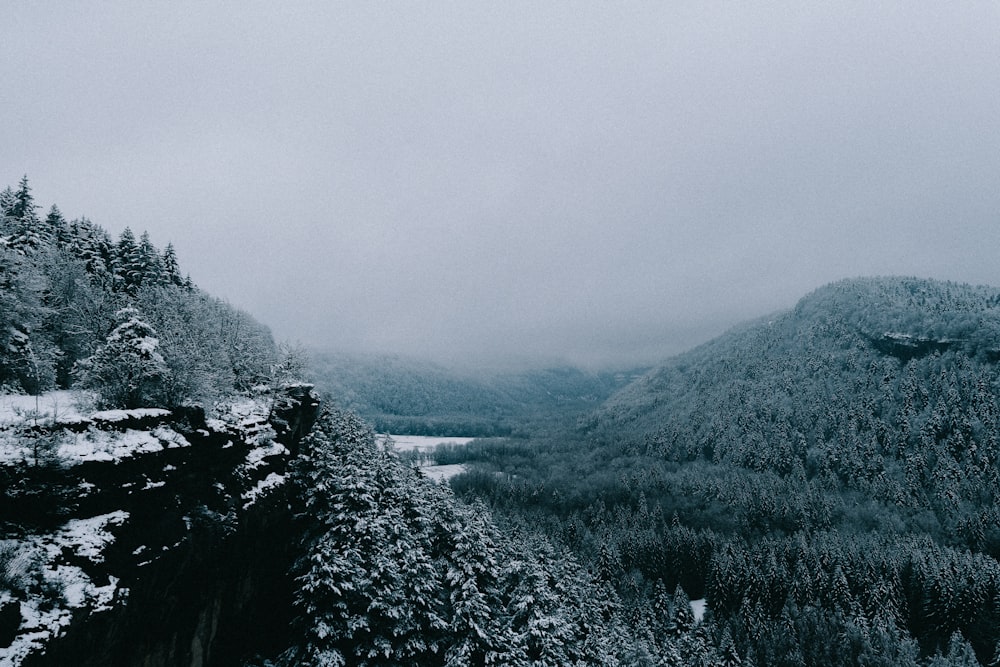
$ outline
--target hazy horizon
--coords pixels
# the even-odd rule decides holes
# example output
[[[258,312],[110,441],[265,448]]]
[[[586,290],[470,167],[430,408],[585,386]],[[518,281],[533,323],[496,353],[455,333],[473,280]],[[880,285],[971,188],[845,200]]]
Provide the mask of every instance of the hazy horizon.
[[[281,337],[318,349],[395,354],[453,365],[572,363],[592,367],[652,364],[710,339],[738,323],[784,309],[823,284],[854,276],[906,275],[1000,286],[1000,187],[1000,6],[986,1],[934,6],[893,3],[724,5],[532,3],[298,4],[181,2],[155,7],[108,1],[99,7],[47,3],[24,6],[8,15],[0,67],[9,92],[0,124],[0,188],[28,175],[40,205],[57,204],[68,218],[86,216],[116,235],[127,226],[148,231],[159,248],[172,241],[183,268],[200,287],[252,313]]]

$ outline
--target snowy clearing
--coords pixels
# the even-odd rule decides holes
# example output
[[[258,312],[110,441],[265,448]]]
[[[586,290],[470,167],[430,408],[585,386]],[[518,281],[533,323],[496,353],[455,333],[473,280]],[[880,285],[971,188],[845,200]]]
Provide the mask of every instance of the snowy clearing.
[[[463,446],[475,439],[471,437],[457,437],[406,435],[376,434],[378,440],[384,447],[390,444],[396,452],[416,452],[420,454],[430,454],[439,444]],[[445,481],[466,471],[466,466],[462,464],[435,465],[433,461],[423,459],[419,467],[425,476],[436,481]]]
[[[696,621],[700,623],[703,620],[706,608],[706,599],[698,599],[696,600],[691,600],[690,603],[691,608]]]
[[[448,465],[435,465],[421,466],[419,469],[425,476],[436,481],[445,481],[466,471],[466,466],[463,464],[452,464]]]
[[[433,450],[438,444],[462,445],[466,445],[475,438],[469,437],[453,437],[431,436],[407,435],[377,434],[379,441],[384,443],[388,440],[391,440],[396,451],[412,451],[425,452]]]
[[[85,406],[93,402],[92,394],[75,390],[60,390],[47,392],[38,396],[11,394],[0,395],[0,425],[25,424],[36,420],[40,422],[74,423],[84,419],[84,415],[81,411],[81,405]]]

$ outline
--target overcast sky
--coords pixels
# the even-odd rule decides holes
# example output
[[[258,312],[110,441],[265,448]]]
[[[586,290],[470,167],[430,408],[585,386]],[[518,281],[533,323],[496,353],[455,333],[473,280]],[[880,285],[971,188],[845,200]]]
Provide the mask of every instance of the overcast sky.
[[[997,2],[499,2],[130,2],[30,2],[5,11],[0,50],[0,187],[27,174],[44,209],[56,202],[68,218],[85,215],[117,236],[125,226],[148,231],[158,246],[171,242],[196,284],[261,318],[281,338],[330,349],[387,351],[451,362],[518,360],[623,363],[655,361],[696,344],[742,320],[787,307],[820,284],[855,275],[900,274],[1000,285],[1000,8]]]

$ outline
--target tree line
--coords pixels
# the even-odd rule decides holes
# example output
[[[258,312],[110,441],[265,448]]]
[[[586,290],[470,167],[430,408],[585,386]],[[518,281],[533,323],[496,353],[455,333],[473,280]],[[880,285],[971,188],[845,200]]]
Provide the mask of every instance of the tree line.
[[[206,401],[224,391],[244,391],[272,379],[280,354],[268,329],[243,312],[203,292],[182,271],[173,245],[158,249],[145,231],[137,237],[127,226],[117,238],[84,217],[67,220],[55,204],[42,216],[26,176],[17,185],[0,191],[0,388],[8,392],[39,393],[50,389],[76,387],[94,390],[102,407],[170,406],[189,401]]]

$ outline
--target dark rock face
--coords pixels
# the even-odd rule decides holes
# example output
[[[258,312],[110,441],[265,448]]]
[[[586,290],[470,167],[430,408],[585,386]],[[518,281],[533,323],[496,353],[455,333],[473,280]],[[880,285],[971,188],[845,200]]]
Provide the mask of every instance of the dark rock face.
[[[84,667],[111,665],[142,665],[150,667],[238,665],[256,653],[279,650],[290,620],[292,583],[286,575],[294,555],[295,538],[283,493],[278,492],[235,520],[202,507],[200,513],[190,516],[187,527],[172,526],[181,538],[170,547],[145,545],[148,551],[159,551],[154,562],[136,563],[127,551],[131,545],[161,532],[151,525],[125,530],[116,543],[114,562],[108,564],[127,590],[127,599],[110,611],[94,614],[71,625],[64,636],[49,643],[44,654],[30,656],[23,664],[40,666],[73,665]]]
[[[20,602],[16,600],[8,600],[0,603],[0,647],[5,647],[9,646],[17,634],[21,621],[21,617]]]
[[[289,448],[293,456],[298,454],[298,442],[310,432],[318,416],[320,403],[312,385],[306,384],[296,384],[285,388],[285,393],[277,398],[269,420],[275,429],[277,440]]]
[[[291,455],[316,418],[320,406],[310,386],[298,385],[272,407],[269,421],[282,444],[269,443],[260,433],[268,427],[251,418],[232,428],[205,420],[204,412],[187,410],[162,419],[190,444],[112,462],[89,461],[66,468],[0,468],[0,485],[20,479],[20,492],[0,493],[0,521],[7,535],[55,530],[68,520],[126,511],[127,520],[109,529],[115,536],[95,564],[70,555],[97,586],[118,582],[114,603],[104,610],[74,609],[72,621],[40,650],[33,651],[21,664],[32,666],[77,665],[81,667],[121,665],[160,667],[240,664],[257,653],[274,653],[285,645],[294,585],[287,574],[296,554],[298,524],[292,515],[290,487],[283,481]],[[20,609],[0,604],[0,644],[18,634]]]
[[[881,353],[895,357],[905,362],[915,358],[920,358],[936,352],[943,352],[951,348],[955,341],[939,340],[896,334],[887,334],[875,338],[870,338],[872,345]]]

